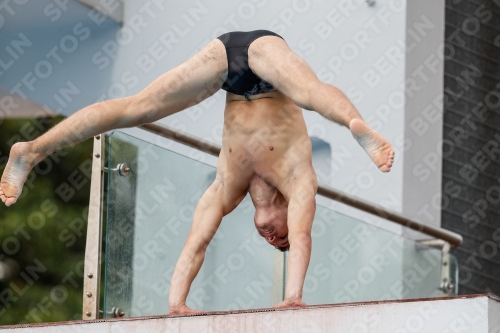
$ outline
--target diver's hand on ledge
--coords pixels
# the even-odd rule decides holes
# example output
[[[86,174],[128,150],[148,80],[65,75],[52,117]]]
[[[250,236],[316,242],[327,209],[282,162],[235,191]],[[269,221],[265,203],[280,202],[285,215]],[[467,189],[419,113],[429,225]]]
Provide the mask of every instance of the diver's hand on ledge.
[[[183,306],[171,307],[170,307],[169,311],[169,315],[189,314],[200,314],[204,312],[204,311],[199,310],[195,310],[187,307],[186,305],[181,305]]]
[[[304,307],[308,305],[301,299],[287,300],[286,300],[285,298],[285,300],[278,304],[273,306],[273,308],[285,308]]]

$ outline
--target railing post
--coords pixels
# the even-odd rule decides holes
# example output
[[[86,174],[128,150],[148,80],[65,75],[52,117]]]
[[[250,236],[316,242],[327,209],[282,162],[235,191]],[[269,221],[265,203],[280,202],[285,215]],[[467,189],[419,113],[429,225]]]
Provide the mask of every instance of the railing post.
[[[83,319],[97,319],[99,316],[100,275],[101,259],[102,225],[103,182],[104,162],[104,135],[98,135],[94,137],[93,156],[91,183],[86,246],[85,252],[84,275],[83,306]]]
[[[416,242],[426,247],[434,248],[439,250],[442,254],[441,261],[441,270],[440,283],[438,289],[443,296],[452,296],[458,294],[458,281],[457,277],[452,276],[453,272],[451,266],[451,256],[449,252],[451,247],[449,243],[440,239],[428,239],[424,240],[417,240]]]

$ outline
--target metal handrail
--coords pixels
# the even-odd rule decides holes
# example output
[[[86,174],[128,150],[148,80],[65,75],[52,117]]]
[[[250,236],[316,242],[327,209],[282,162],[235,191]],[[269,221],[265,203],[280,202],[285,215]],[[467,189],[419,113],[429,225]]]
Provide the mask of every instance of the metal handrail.
[[[448,242],[453,247],[462,245],[463,239],[461,235],[448,230],[427,225],[381,207],[329,187],[319,185],[317,193],[320,195],[383,218],[406,227]],[[221,147],[210,142],[203,140],[191,135],[179,132],[167,126],[155,123],[150,123],[139,126],[139,128],[158,135],[175,141],[215,156],[220,155]]]

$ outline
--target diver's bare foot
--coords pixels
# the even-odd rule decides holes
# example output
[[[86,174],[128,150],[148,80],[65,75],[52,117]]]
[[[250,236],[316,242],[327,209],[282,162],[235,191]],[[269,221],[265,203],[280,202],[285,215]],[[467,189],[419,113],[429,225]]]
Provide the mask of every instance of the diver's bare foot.
[[[30,150],[30,144],[26,142],[21,142],[13,145],[10,152],[9,159],[2,176],[0,184],[0,198],[5,205],[9,206],[15,203],[20,195],[25,181],[29,173],[36,163],[36,160]]]
[[[367,153],[373,161],[382,172],[389,172],[394,161],[394,150],[389,142],[383,138],[380,134],[373,130],[367,123],[360,119],[352,119],[349,124],[349,128],[353,136]]]

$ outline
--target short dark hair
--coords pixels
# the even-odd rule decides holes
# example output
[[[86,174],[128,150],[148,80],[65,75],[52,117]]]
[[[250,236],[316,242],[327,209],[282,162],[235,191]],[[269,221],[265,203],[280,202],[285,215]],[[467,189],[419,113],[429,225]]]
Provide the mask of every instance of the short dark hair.
[[[276,246],[274,247],[282,252],[284,252],[289,251],[290,245],[289,245],[285,247],[280,247]]]

